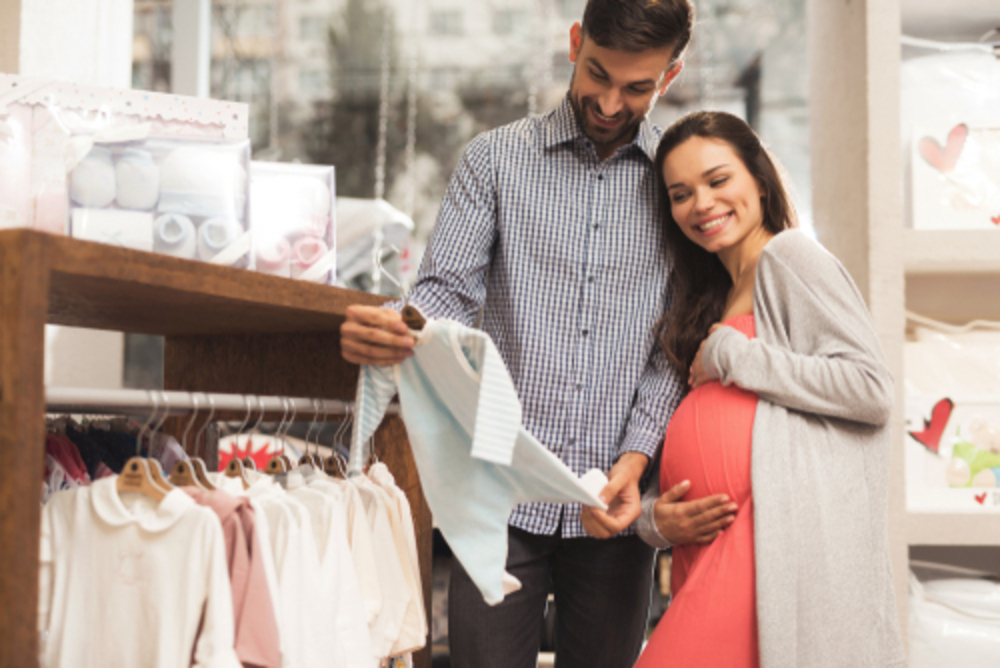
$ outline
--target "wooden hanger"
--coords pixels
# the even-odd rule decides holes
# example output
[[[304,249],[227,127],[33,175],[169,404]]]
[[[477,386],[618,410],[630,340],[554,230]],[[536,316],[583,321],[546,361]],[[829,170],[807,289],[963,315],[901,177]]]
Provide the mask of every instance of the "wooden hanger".
[[[123,491],[136,492],[141,494],[158,502],[162,501],[173,487],[163,478],[161,469],[158,461],[146,458],[140,456],[142,441],[156,417],[158,412],[158,404],[155,394],[151,391],[150,395],[153,405],[153,412],[145,424],[141,428],[136,441],[136,455],[128,460],[116,481],[116,489],[119,493]],[[164,415],[164,420],[169,410],[169,406]]]
[[[210,413],[205,423],[196,435],[195,440],[195,456],[191,458],[191,468],[193,469],[195,476],[201,483],[205,487],[210,490],[216,489],[207,476],[207,466],[203,459],[198,454],[199,450],[199,440],[206,431],[208,426],[211,422],[216,410],[215,407],[215,402],[211,395],[205,394],[210,407]]]
[[[150,460],[142,457],[132,457],[126,463],[122,471],[118,476],[116,482],[116,489],[119,494],[124,491],[139,493],[158,502],[162,501],[168,493],[158,486],[150,471]]]
[[[426,321],[419,311],[413,307],[408,305],[403,308],[401,315],[404,322],[410,330],[420,331],[424,328]]]
[[[279,473],[286,473],[289,469],[287,458],[283,455],[275,455],[269,460],[264,472],[271,475]]]
[[[233,457],[229,462],[225,470],[224,475],[230,478],[238,478],[241,480],[244,490],[249,488],[249,484],[242,461],[237,457]]]
[[[181,460],[175,464],[169,478],[170,482],[177,486],[193,486],[204,490],[213,489],[205,485],[194,472],[191,461]],[[194,422],[196,421],[198,412],[198,403],[197,396],[192,393],[191,398],[193,405],[193,413],[182,435],[181,444],[183,450],[187,453],[187,436]]]

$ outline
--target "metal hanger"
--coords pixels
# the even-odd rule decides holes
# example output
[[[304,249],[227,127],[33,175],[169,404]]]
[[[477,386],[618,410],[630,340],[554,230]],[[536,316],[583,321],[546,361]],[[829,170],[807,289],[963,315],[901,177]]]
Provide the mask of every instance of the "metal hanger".
[[[282,396],[281,400],[284,410],[282,418],[275,432],[275,438],[282,438],[281,452],[272,456],[265,469],[265,473],[271,474],[284,473],[290,469],[289,462],[284,454],[284,440],[281,432],[288,414],[289,406],[289,401]]]
[[[122,472],[116,478],[116,489],[119,494],[123,492],[137,492],[157,502],[162,501],[168,493],[167,489],[159,485],[153,476],[148,459],[141,456],[141,438],[157,416],[158,404],[154,394],[150,393],[153,406],[153,412],[140,431],[136,444],[136,455],[125,462]]]
[[[208,490],[193,472],[190,460],[180,460],[175,464],[169,477],[169,481],[176,486],[193,486],[204,490]],[[192,394],[190,396],[193,407],[192,415],[182,435],[181,444],[182,449],[187,453],[187,437],[190,430],[198,415],[198,400],[196,395]]]
[[[248,433],[248,454],[242,459],[244,468],[248,470],[257,470],[256,462],[249,453],[252,440],[253,433],[257,432],[265,416],[266,411],[263,398],[259,396],[257,397],[260,409],[260,415],[254,426]],[[250,410],[248,402],[248,417]]]
[[[305,436],[305,453],[300,457],[299,462],[300,466],[307,464],[318,470],[322,468],[322,464],[318,454],[309,451],[310,445],[310,436],[318,421],[320,409],[320,400],[316,399],[310,399],[314,409],[313,417]]]
[[[207,466],[203,458],[198,455],[199,449],[199,439],[206,431],[208,426],[211,422],[216,410],[214,397],[210,394],[205,394],[210,407],[209,415],[204,424],[196,436],[195,441],[195,447],[196,451],[195,456],[190,458],[192,467],[195,475],[206,489],[214,490],[215,486],[212,484],[207,475]],[[207,448],[207,441],[204,446]]]

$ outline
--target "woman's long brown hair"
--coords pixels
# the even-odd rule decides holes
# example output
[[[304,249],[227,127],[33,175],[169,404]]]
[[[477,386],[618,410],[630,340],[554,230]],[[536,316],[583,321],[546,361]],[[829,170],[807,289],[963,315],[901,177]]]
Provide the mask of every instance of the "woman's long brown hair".
[[[657,337],[670,362],[680,376],[685,379],[699,347],[712,324],[720,321],[732,283],[731,277],[716,254],[710,253],[686,237],[672,216],[671,205],[664,178],[664,160],[675,148],[693,137],[721,140],[730,145],[758,183],[762,196],[763,227],[774,235],[794,225],[794,211],[775,164],[750,126],[740,118],[724,112],[707,111],[689,114],[668,128],[660,140],[655,163],[660,214],[664,225],[668,249],[672,259],[669,280],[673,296],[670,307],[657,326]]]

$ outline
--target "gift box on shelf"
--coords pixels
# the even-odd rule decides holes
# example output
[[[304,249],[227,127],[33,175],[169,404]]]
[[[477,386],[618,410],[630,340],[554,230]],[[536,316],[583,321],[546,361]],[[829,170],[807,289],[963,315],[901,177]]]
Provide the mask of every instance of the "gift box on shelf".
[[[146,140],[95,145],[69,173],[69,201],[72,212],[71,232],[74,237],[224,265],[250,269],[252,262],[252,239],[249,229],[248,196],[248,177],[250,146],[248,140]]]
[[[906,474],[907,506],[909,511],[954,512],[1000,512],[1000,395],[910,395],[906,402]]]
[[[330,166],[259,162],[254,161],[250,168],[250,218],[254,242],[255,268],[260,272],[330,285],[334,284],[337,267],[336,244],[336,212],[335,169]]]
[[[59,234],[70,233],[72,172],[82,163],[89,163],[80,176],[78,193],[88,202],[83,208],[107,208],[90,204],[107,199],[110,189],[108,170],[118,171],[120,152],[113,152],[111,165],[100,149],[154,139],[231,142],[248,138],[248,106],[242,103],[202,99],[159,93],[91,86],[0,73],[0,227],[28,227]],[[145,173],[140,157],[126,158],[124,172],[131,164],[133,177]],[[112,219],[125,220],[121,216],[106,217],[94,229],[108,230]]]

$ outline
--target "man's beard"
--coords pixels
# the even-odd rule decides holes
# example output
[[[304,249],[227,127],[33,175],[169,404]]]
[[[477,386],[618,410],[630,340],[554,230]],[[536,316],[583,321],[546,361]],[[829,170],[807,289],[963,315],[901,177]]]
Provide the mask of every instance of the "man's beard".
[[[588,138],[598,147],[606,146],[615,144],[621,140],[629,137],[636,132],[643,119],[635,117],[630,110],[624,109],[619,113],[624,115],[624,121],[620,127],[608,130],[598,127],[592,123],[588,115],[587,110],[598,110],[595,102],[590,97],[579,98],[575,97],[571,89],[569,98],[574,114],[581,129]]]

